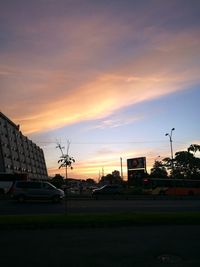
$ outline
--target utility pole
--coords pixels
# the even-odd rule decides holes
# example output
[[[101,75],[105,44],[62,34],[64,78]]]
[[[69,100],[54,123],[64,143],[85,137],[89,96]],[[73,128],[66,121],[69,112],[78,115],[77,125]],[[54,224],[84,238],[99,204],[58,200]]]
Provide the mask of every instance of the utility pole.
[[[104,167],[102,167],[102,178],[104,175]]]
[[[121,177],[123,181],[123,174],[122,161],[122,157],[120,157],[120,161],[121,171]]]
[[[101,174],[99,170],[99,172],[98,183],[99,183],[101,178]]]
[[[176,128],[172,128],[171,131],[170,135],[169,133],[164,134],[166,135],[164,136],[169,136],[170,143],[171,157],[171,161],[172,175],[173,177],[174,171],[174,163],[173,154],[172,141],[173,143],[172,138],[172,133],[175,129]]]

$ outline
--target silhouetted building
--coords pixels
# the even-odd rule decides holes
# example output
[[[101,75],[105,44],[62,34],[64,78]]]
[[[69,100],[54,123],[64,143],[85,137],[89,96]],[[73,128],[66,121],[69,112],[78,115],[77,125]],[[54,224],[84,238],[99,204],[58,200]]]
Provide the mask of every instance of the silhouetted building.
[[[14,123],[2,113],[0,111],[0,173],[13,174],[22,174],[26,175],[30,179],[43,179],[47,180],[48,176],[47,171],[43,150],[21,133],[19,126]]]

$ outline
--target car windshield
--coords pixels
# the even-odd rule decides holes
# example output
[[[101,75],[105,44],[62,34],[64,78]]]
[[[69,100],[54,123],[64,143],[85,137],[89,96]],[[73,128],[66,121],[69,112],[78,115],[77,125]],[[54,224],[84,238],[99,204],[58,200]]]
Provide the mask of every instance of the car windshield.
[[[109,186],[105,185],[96,189],[94,190],[101,190],[108,187]]]
[[[44,189],[45,188],[51,189],[55,189],[57,188],[53,185],[47,182],[43,184]]]

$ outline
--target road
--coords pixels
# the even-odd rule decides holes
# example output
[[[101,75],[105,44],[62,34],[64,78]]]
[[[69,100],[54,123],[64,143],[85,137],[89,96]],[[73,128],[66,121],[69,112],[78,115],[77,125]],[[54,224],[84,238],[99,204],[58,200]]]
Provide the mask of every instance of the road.
[[[33,202],[19,203],[15,201],[11,200],[0,200],[0,215],[6,215],[29,214],[48,214],[69,212],[72,213],[81,212],[85,213],[96,212],[139,212],[137,211],[146,212],[169,212],[173,211],[177,212],[182,211],[200,211],[200,199],[188,200],[169,200],[165,199],[161,200],[141,200],[143,199],[135,200],[91,200],[69,200],[63,203],[53,204],[49,202]]]
[[[199,225],[189,226],[175,226],[141,226],[113,228],[77,229],[62,229],[20,230],[8,230],[0,231],[1,261],[1,266],[11,267],[16,265],[32,267],[39,266],[44,266],[52,267],[56,266],[63,267],[67,266],[74,267],[108,267],[112,266],[117,267],[160,267],[164,266],[183,267],[193,267],[200,266],[200,252],[199,254],[200,229]]]
[[[67,229],[58,229],[0,230],[1,265],[9,267],[18,264],[22,267],[25,266],[59,266],[84,267],[89,266],[106,267],[110,266],[121,267],[160,267],[164,266],[183,267],[193,267],[200,266],[199,242],[200,240],[200,229],[199,225],[172,225],[154,226],[141,226],[109,228]],[[29,202],[21,204],[11,200],[0,200],[0,214],[36,214],[74,212],[100,212],[157,211],[200,211],[200,200],[144,200],[137,200],[71,200],[66,203],[54,204],[46,202]]]

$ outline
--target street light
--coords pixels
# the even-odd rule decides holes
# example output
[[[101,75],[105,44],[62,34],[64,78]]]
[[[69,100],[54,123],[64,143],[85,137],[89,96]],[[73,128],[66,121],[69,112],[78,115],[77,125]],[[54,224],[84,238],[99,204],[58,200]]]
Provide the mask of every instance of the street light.
[[[170,143],[171,153],[171,160],[172,174],[173,176],[174,170],[173,153],[172,142],[172,133],[175,129],[176,128],[172,128],[171,131],[170,135],[169,133],[164,134],[166,135],[164,136],[169,136]]]

